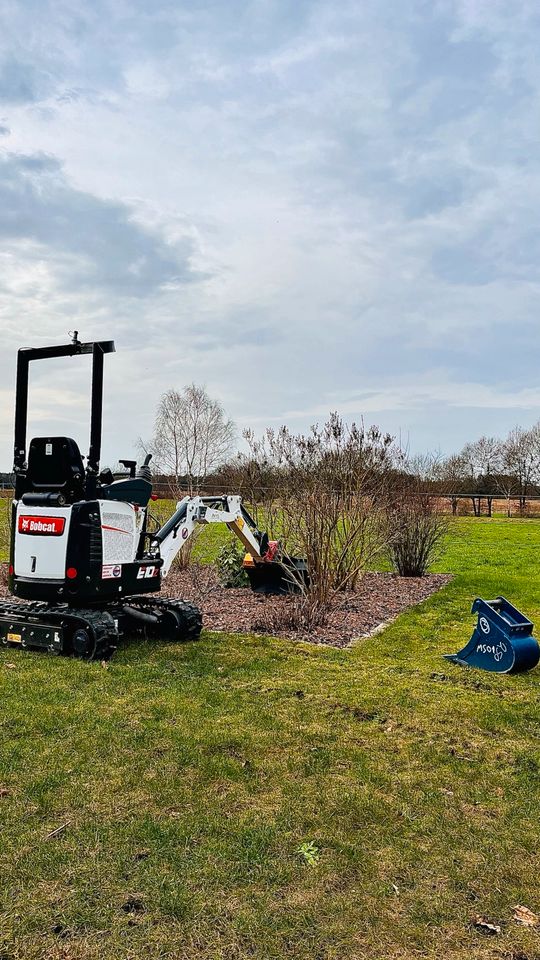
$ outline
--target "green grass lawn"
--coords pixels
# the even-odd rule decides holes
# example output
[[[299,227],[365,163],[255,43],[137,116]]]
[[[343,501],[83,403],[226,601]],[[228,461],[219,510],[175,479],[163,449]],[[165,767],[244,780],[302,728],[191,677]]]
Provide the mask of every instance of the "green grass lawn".
[[[399,958],[491,958],[539,960],[540,934],[512,922],[512,906],[522,903],[540,914],[539,857],[540,787],[540,671],[512,678],[465,670],[442,661],[442,653],[456,651],[471,634],[470,604],[475,595],[505,594],[540,624],[540,523],[533,521],[455,520],[439,569],[456,573],[451,585],[377,635],[346,652],[260,637],[205,633],[199,643],[184,646],[138,642],[121,649],[108,667],[29,653],[0,651],[0,959],[168,958],[351,960]],[[491,938],[470,927],[476,913],[502,926],[501,936]],[[313,844],[311,855],[298,853],[303,844]]]

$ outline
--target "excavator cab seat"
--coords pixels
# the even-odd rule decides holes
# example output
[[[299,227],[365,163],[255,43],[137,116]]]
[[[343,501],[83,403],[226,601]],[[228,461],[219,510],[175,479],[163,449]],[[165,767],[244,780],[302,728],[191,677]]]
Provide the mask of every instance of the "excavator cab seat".
[[[65,502],[75,502],[84,498],[84,464],[78,445],[73,439],[65,437],[41,437],[32,439],[29,447],[28,462],[24,484],[24,494],[37,496],[60,495]]]

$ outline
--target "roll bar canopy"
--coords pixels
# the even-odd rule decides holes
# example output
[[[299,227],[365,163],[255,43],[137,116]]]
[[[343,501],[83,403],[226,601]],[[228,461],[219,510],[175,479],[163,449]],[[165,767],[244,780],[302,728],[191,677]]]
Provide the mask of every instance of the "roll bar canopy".
[[[71,343],[54,346],[34,348],[22,348],[18,350],[15,408],[14,457],[13,472],[18,475],[26,471],[26,435],[27,427],[29,366],[32,361],[37,360],[86,354],[92,354],[91,420],[90,425],[90,445],[87,463],[87,475],[94,475],[98,473],[101,449],[103,392],[103,358],[106,353],[115,352],[114,341],[81,342],[78,338],[78,332],[75,331]]]

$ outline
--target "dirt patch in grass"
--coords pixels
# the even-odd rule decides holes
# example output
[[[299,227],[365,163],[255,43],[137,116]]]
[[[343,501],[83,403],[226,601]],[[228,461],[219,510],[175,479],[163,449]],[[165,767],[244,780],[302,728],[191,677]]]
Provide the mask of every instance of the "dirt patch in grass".
[[[208,630],[238,633],[262,633],[338,647],[346,647],[355,639],[369,635],[386,625],[404,610],[421,602],[446,585],[453,577],[443,574],[432,574],[422,578],[404,578],[391,573],[374,572],[365,574],[356,591],[344,593],[330,613],[326,625],[307,631],[292,629],[288,623],[294,598],[285,596],[271,597],[253,593],[249,588],[232,589],[221,586],[214,566],[193,564],[186,570],[172,570],[163,586],[162,594],[192,601],[200,607],[203,613],[203,627]],[[0,564],[0,596],[7,596],[7,564]]]
[[[195,602],[203,610],[203,626],[210,630],[247,633],[263,633],[344,648],[355,639],[372,633],[408,608],[421,602],[442,588],[453,578],[449,575],[434,574],[421,578],[404,578],[391,573],[366,573],[356,591],[344,593],[331,612],[325,625],[306,632],[291,629],[287,623],[294,597],[268,597],[253,593],[248,588],[236,589],[222,587],[212,566],[193,566],[185,571],[172,571],[165,582],[164,591],[167,595],[181,597]]]

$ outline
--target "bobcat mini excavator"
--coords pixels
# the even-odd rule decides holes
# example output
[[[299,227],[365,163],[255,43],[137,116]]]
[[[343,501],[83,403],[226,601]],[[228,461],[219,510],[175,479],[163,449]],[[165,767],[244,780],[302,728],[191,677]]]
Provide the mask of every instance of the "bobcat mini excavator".
[[[117,480],[110,470],[100,470],[104,355],[115,351],[114,341],[79,342],[77,331],[69,344],[18,350],[14,451],[15,494],[12,509],[8,588],[14,599],[0,601],[0,644],[32,649],[37,648],[87,659],[107,659],[116,648],[120,637],[143,631],[152,637],[181,641],[198,639],[203,618],[197,607],[185,600],[156,597],[177,553],[199,523],[225,523],[249,552],[247,571],[253,589],[263,592],[288,592],[306,572],[302,561],[280,560],[279,545],[259,530],[238,496],[184,497],[169,520],[155,532],[147,531],[148,507],[153,491],[148,456],[138,470],[135,460],[119,461],[129,473]],[[90,448],[85,467],[79,448],[72,438],[47,436],[32,439],[26,451],[29,364],[33,361],[86,354],[92,357]],[[286,564],[294,565],[289,577]]]

